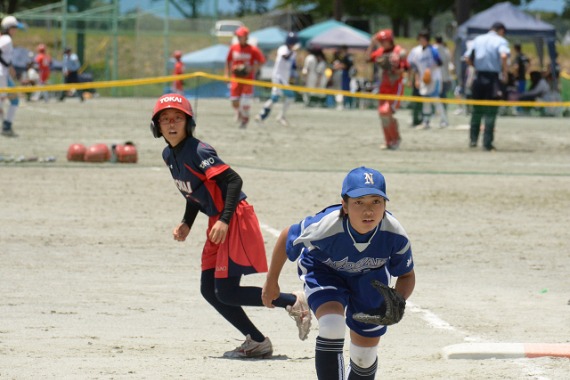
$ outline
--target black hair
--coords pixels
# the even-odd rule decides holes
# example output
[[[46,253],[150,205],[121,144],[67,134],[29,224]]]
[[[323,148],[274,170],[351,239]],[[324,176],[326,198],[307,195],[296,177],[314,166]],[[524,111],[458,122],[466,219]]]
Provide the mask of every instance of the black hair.
[[[443,37],[441,35],[437,35],[435,38],[436,43],[441,44],[443,43]]]
[[[496,22],[492,25],[491,29],[497,32],[501,30],[503,30],[506,34],[506,29],[505,25],[501,22]]]
[[[422,37],[426,39],[429,43],[429,41],[431,37],[430,32],[426,29],[424,29],[420,31],[417,36],[418,39]]]

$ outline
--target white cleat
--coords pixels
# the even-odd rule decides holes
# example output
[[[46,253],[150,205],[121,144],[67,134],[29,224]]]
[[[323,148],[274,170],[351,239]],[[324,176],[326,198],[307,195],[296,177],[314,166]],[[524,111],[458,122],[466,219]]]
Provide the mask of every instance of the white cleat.
[[[267,336],[263,342],[257,342],[251,339],[250,335],[247,335],[245,341],[238,347],[231,351],[225,352],[223,355],[224,358],[237,359],[267,359],[272,357],[273,350],[271,341]]]

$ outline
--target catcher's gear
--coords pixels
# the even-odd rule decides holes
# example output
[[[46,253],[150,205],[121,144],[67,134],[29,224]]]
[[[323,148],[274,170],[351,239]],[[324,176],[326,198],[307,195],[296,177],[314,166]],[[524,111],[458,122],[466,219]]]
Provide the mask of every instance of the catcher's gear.
[[[378,56],[377,62],[380,68],[385,71],[388,71],[393,69],[393,64],[391,59],[390,54],[384,54],[379,57]]]
[[[235,76],[240,77],[247,77],[249,73],[249,70],[245,64],[238,64],[232,70]]]
[[[393,34],[392,30],[388,29],[383,29],[385,30],[380,30],[380,31],[376,33],[375,38],[379,41],[393,41]]]
[[[378,280],[372,280],[371,285],[381,294],[384,299],[384,303],[379,308],[371,310],[365,313],[357,313],[352,316],[353,319],[359,322],[370,324],[382,325],[386,326],[398,323],[402,318],[404,313],[406,302],[404,298],[394,289],[389,287]]]

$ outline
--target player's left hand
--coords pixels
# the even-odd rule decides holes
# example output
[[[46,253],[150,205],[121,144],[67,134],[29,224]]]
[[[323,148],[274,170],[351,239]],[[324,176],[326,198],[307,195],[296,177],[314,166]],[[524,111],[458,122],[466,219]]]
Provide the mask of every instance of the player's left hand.
[[[215,244],[220,244],[224,242],[226,238],[229,226],[225,223],[220,220],[218,220],[214,225],[210,231],[208,238]]]
[[[262,289],[262,299],[263,305],[269,308],[274,308],[272,301],[278,298],[280,294],[280,288],[278,283],[274,281],[266,281]]]

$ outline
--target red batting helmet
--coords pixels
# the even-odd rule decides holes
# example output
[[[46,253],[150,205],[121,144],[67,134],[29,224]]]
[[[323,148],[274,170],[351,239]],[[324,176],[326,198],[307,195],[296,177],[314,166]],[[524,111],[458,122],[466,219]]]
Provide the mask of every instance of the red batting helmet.
[[[161,96],[156,103],[153,110],[152,119],[150,127],[154,137],[157,138],[162,136],[162,134],[159,127],[158,116],[163,110],[170,109],[176,109],[184,112],[187,116],[186,130],[189,136],[191,135],[196,125],[194,119],[193,111],[189,101],[182,95],[172,93]]]
[[[242,26],[235,30],[235,35],[239,37],[248,36],[249,34],[249,30],[247,27],[243,26]]]
[[[38,54],[39,53],[45,53],[46,49],[46,45],[44,44],[39,44],[37,47]]]
[[[388,29],[383,29],[385,30],[380,30],[375,36],[376,39],[381,42],[381,41],[385,41],[389,40],[392,41],[393,39],[393,34],[392,30]]]
[[[182,52],[180,50],[176,50],[175,52],[174,50],[173,56],[174,58],[179,59],[182,57]]]

